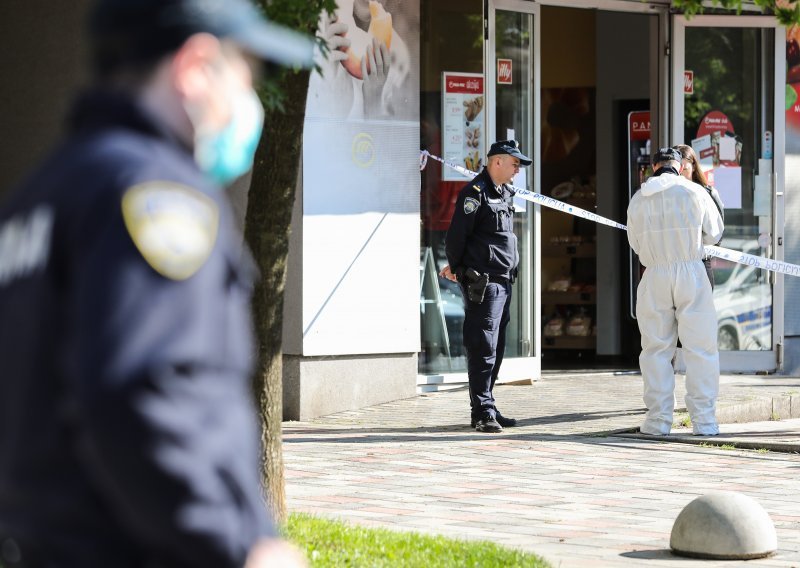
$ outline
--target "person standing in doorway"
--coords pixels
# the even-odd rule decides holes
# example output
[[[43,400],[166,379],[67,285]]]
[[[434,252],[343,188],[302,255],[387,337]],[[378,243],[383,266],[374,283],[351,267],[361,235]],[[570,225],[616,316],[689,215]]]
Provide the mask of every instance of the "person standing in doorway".
[[[653,158],[654,173],[633,196],[627,211],[628,238],[630,245],[646,269],[638,286],[636,314],[642,340],[640,363],[644,385],[644,401],[647,408],[646,417],[640,429],[642,433],[654,435],[669,435],[673,421],[675,376],[671,362],[680,336],[686,365],[686,402],[695,435],[716,435],[719,431],[715,414],[719,383],[719,360],[717,346],[717,320],[710,283],[702,262],[704,245],[718,243],[724,228],[721,217],[711,198],[704,188],[680,175],[682,156],[676,148],[661,148]]]
[[[692,147],[684,144],[679,144],[674,147],[681,153],[681,174],[687,179],[703,187],[712,198],[724,223],[724,206],[718,191],[709,185],[708,181],[695,152]],[[704,266],[713,290],[715,284],[711,256],[704,255],[703,260]],[[722,241],[721,240],[713,244],[717,245]]]
[[[480,174],[462,188],[457,199],[452,219],[446,237],[446,253],[448,262],[439,275],[460,283],[465,309],[463,336],[467,360],[472,427],[481,432],[500,432],[505,427],[515,427],[516,420],[502,415],[496,407],[493,391],[504,355],[506,329],[510,319],[512,284],[516,278],[519,256],[516,236],[513,231],[513,189],[509,186],[521,166],[528,166],[533,162],[521,152],[516,141],[507,140],[493,143],[487,155],[487,165]]]
[[[222,187],[250,169],[261,135],[264,113],[253,84],[260,60],[289,65],[310,65],[313,51],[312,40],[266,21],[247,0],[96,0],[91,12],[90,47],[93,58],[93,83],[72,108],[67,136],[0,208],[0,362],[0,564],[6,568],[222,568],[302,566],[306,560],[276,532],[262,495],[258,423],[250,383],[254,353],[249,304],[256,269],[244,247]]]

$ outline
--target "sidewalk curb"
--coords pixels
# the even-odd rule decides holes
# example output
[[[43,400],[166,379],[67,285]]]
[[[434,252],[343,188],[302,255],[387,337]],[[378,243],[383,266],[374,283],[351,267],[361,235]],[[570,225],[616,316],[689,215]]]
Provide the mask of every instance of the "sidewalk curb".
[[[759,399],[726,405],[717,409],[718,423],[740,423],[795,418],[800,418],[800,394],[791,394],[778,397],[763,397]]]
[[[800,418],[800,394],[775,397],[763,397],[759,399],[726,405],[717,409],[717,418],[719,424],[739,424],[770,421],[777,421],[784,419]],[[639,439],[667,443],[679,443],[704,446],[729,447],[736,449],[759,450],[763,449],[781,453],[800,453],[800,443],[791,443],[741,440],[734,435],[722,434],[713,437],[676,433],[660,437],[640,433],[638,427],[605,432],[606,436]],[[687,412],[685,408],[676,409],[676,412]]]
[[[655,436],[639,433],[637,428],[634,432],[614,434],[614,437],[645,440],[663,443],[678,443],[690,445],[723,447],[740,450],[767,450],[771,452],[795,454],[800,453],[800,444],[773,442],[750,442],[723,435],[711,437],[680,434],[672,434],[665,436]]]

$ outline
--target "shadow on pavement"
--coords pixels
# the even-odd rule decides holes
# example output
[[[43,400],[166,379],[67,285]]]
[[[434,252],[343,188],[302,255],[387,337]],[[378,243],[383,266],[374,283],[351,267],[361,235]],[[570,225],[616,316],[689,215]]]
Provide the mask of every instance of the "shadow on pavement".
[[[620,556],[628,558],[654,560],[667,560],[673,562],[677,561],[696,562],[698,561],[695,559],[687,558],[676,555],[673,554],[670,549],[652,549],[621,553]]]

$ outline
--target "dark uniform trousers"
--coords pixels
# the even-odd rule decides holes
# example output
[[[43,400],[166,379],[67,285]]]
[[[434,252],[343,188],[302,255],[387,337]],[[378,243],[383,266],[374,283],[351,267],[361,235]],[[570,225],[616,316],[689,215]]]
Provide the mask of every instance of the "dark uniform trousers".
[[[497,378],[504,355],[506,330],[510,319],[510,307],[512,295],[512,284],[508,279],[492,278],[487,286],[483,302],[477,303],[470,301],[464,292],[465,316],[463,327],[464,343],[466,351],[472,420],[478,420],[486,413],[496,416],[495,401],[492,391]]]

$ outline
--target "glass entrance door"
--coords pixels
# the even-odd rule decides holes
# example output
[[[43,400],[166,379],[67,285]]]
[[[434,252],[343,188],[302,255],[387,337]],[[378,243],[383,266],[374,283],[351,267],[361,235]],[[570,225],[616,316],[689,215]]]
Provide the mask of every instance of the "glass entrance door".
[[[533,158],[533,165],[521,170],[514,180],[515,186],[537,192],[539,173],[539,149],[534,146],[533,132],[538,132],[539,101],[537,85],[538,69],[538,5],[528,1],[512,0],[496,0],[489,3],[488,26],[488,39],[486,43],[485,62],[487,85],[487,145],[498,140],[514,139],[518,141],[523,152]],[[511,311],[512,317],[507,334],[503,378],[518,376],[528,378],[538,377],[541,369],[539,335],[540,323],[539,246],[538,248],[539,207],[518,197],[515,201],[515,232],[518,238],[520,255],[519,276],[514,286]]]
[[[719,190],[725,207],[725,232],[720,246],[763,257],[782,259],[782,223],[776,223],[776,212],[783,210],[784,112],[785,60],[783,56],[785,33],[772,17],[722,16],[700,16],[687,20],[676,15],[673,28],[672,103],[671,142],[691,145],[697,154],[711,184]],[[780,275],[715,258],[713,262],[715,281],[714,298],[718,316],[718,339],[722,371],[774,371],[778,366],[777,347],[782,341],[783,319],[783,281]]]

